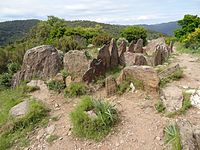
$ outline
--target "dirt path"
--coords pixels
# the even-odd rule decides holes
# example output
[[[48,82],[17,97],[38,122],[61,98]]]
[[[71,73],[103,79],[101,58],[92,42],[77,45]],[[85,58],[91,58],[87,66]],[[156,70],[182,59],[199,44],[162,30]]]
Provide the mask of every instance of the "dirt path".
[[[46,129],[37,129],[35,133],[31,138],[31,144],[30,148],[33,150],[161,150],[165,148],[164,144],[163,135],[163,128],[170,119],[163,116],[155,111],[154,105],[155,99],[149,99],[148,95],[142,91],[138,91],[134,93],[129,92],[119,97],[115,96],[108,99],[110,102],[115,103],[120,112],[121,117],[121,121],[111,134],[106,137],[103,141],[99,142],[90,141],[86,140],[81,140],[74,137],[71,133],[71,126],[69,116],[70,113],[74,108],[80,99],[75,99],[71,100],[67,99],[60,95],[51,94],[47,89],[43,91],[38,91],[32,94],[35,97],[39,98],[46,103],[47,103],[51,110],[51,116],[60,118],[56,121],[50,120],[48,127],[53,128],[52,135],[56,135],[60,138],[56,140],[50,145],[47,141],[46,143],[47,133]],[[196,88],[200,86],[200,64],[198,58],[185,54],[178,54],[171,64],[179,63],[184,70],[184,78],[178,81],[172,83],[182,87],[187,86],[192,88]],[[187,116],[181,116],[178,118],[186,118],[200,121],[200,116],[199,118],[200,111],[194,108],[187,112]],[[97,93],[97,95],[102,95],[100,96],[104,98],[102,90],[101,93]],[[43,95],[49,95],[47,97]]]

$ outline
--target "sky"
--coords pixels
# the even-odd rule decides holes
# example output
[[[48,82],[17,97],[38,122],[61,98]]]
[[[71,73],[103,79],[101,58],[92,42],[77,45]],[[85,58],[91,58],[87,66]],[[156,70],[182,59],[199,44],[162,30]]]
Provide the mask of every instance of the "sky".
[[[56,16],[62,18],[66,20],[88,20],[100,22],[105,23],[126,25],[137,24],[153,24],[173,21],[180,20],[186,14],[200,15],[200,0],[0,0],[0,22],[5,21],[15,20],[30,19],[37,19],[46,20],[48,16]]]

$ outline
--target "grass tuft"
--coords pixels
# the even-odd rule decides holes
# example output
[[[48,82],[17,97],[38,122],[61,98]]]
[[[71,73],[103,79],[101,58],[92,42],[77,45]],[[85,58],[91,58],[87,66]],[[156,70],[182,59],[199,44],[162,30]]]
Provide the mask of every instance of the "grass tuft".
[[[164,128],[164,132],[165,142],[166,144],[171,145],[172,150],[182,150],[181,142],[181,138],[180,135],[179,130],[176,124],[172,124],[168,125],[168,126]]]
[[[71,114],[71,119],[73,126],[73,132],[76,136],[89,139],[100,140],[104,137],[110,132],[112,128],[117,122],[119,118],[118,119],[118,114],[116,109],[112,105],[105,101],[101,100],[95,100],[88,96],[84,96],[86,97],[83,97],[80,103],[76,108]],[[88,112],[92,113],[91,117],[87,112]]]
[[[52,90],[60,93],[65,87],[65,85],[63,81],[51,80],[47,83],[47,85],[50,91],[51,90]]]
[[[160,99],[155,105],[155,107],[158,113],[163,113],[165,110],[166,109],[162,101]]]
[[[67,97],[74,97],[81,96],[87,94],[87,87],[84,83],[80,82],[76,83],[75,81],[74,83],[72,83],[68,86],[66,87],[64,91],[64,95]]]

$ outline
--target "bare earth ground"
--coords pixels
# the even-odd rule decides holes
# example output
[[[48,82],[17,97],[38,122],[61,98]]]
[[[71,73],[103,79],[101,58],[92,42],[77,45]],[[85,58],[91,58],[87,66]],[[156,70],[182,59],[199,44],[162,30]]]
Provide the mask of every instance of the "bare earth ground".
[[[56,116],[60,118],[56,121],[50,120],[48,126],[55,128],[52,134],[57,136],[60,138],[49,144],[46,140],[47,138],[46,129],[38,129],[29,137],[31,140],[31,146],[26,149],[37,150],[161,150],[165,149],[164,141],[163,136],[163,129],[166,124],[171,120],[163,115],[156,112],[154,105],[157,100],[157,95],[155,95],[151,98],[145,93],[141,91],[137,91],[136,93],[127,93],[122,96],[114,96],[107,99],[111,102],[116,105],[116,106],[120,112],[121,117],[121,121],[110,135],[107,136],[103,141],[97,142],[85,140],[78,139],[71,134],[71,127],[69,115],[76,105],[80,99],[67,99],[60,95],[53,94],[48,91],[44,85],[40,91],[36,91],[31,95],[41,100],[47,104],[51,110],[50,116],[54,117]],[[186,54],[177,54],[173,61],[171,65],[178,63],[183,67],[184,71],[184,78],[179,81],[176,81],[172,83],[181,87],[186,86],[193,88],[198,88],[200,85],[200,66],[199,59],[193,56]],[[200,110],[193,108],[188,111],[186,115],[177,117],[178,118],[186,118],[195,123],[200,122]],[[94,97],[105,97],[104,91],[100,91],[96,93],[95,92]]]

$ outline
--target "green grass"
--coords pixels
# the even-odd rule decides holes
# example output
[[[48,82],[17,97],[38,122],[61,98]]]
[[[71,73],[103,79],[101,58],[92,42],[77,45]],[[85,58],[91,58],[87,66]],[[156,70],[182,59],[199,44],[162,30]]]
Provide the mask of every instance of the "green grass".
[[[121,69],[122,68],[116,67],[109,69],[106,73],[106,77],[110,76],[114,76],[112,77],[116,78],[120,75]]]
[[[183,71],[184,70],[180,69],[176,71],[171,75],[166,78],[161,79],[159,85],[161,88],[165,87],[167,83],[169,83],[173,81],[176,81],[182,78],[183,76]]]
[[[180,135],[179,130],[176,124],[172,124],[168,125],[168,126],[164,128],[164,133],[165,143],[171,145],[172,150],[182,150],[181,142],[181,138]]]
[[[65,85],[63,81],[51,80],[47,83],[47,85],[49,90],[52,90],[60,93],[65,87]]]
[[[47,138],[47,142],[50,143],[51,143],[59,138],[59,136],[55,135],[51,135]]]
[[[105,101],[101,100],[96,100],[88,96],[84,96],[86,97],[83,97],[80,103],[70,115],[73,126],[73,134],[77,136],[82,138],[91,139],[99,141],[100,140],[107,135],[108,135],[112,128],[118,121],[118,114],[116,109],[112,105]],[[96,115],[92,117],[87,114],[88,111],[91,111]]]
[[[29,140],[27,138],[28,133],[34,129],[34,128],[47,123],[48,121],[47,117],[48,113],[48,109],[40,102],[35,100],[30,100],[30,108],[28,114],[24,117],[19,119],[15,119],[10,116],[9,115],[9,110],[14,106],[19,103],[23,101],[24,98],[28,98],[22,87],[19,87],[15,89],[9,89],[0,92],[0,144],[0,149],[5,150],[10,148],[14,145],[16,145],[20,147],[24,147],[28,145],[29,144]]]
[[[87,87],[84,83],[80,82],[73,82],[75,83],[71,83],[70,85],[66,87],[64,91],[64,95],[67,97],[74,97],[81,96],[87,94]]]
[[[160,99],[155,105],[155,107],[158,113],[163,113],[165,110],[166,109],[162,101]]]
[[[176,50],[181,53],[186,53],[195,55],[200,56],[200,49],[194,50],[196,49],[186,48],[185,48],[183,44],[178,42],[176,44],[175,42]]]
[[[171,113],[167,113],[167,115],[166,116],[170,118],[171,118],[178,115],[184,115],[187,111],[189,109],[192,107],[191,101],[190,100],[191,94],[187,93],[183,93],[183,104],[181,109],[175,112]]]

